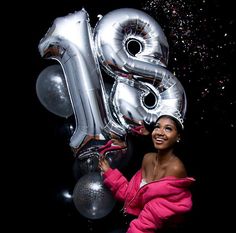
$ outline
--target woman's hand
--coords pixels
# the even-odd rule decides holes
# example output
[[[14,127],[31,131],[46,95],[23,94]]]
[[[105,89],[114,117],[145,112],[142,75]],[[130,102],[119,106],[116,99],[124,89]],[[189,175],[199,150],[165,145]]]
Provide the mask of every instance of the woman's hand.
[[[103,173],[107,171],[110,167],[109,163],[108,162],[105,157],[106,156],[100,155],[99,160],[98,166],[100,169],[102,173],[103,171]]]
[[[110,133],[112,144],[114,145],[121,146],[119,147],[123,148],[127,147],[126,142],[119,137],[113,133],[112,132]]]

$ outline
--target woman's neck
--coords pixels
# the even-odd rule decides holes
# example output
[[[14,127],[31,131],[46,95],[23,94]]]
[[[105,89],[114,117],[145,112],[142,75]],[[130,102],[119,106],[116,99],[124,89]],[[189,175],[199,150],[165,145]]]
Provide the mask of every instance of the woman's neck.
[[[156,159],[160,164],[164,163],[168,161],[173,157],[176,155],[173,154],[173,150],[169,150],[167,151],[157,151],[156,155]]]

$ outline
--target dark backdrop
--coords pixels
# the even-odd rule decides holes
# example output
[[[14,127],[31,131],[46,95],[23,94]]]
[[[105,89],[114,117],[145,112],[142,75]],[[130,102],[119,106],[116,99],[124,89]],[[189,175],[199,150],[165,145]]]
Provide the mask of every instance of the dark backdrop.
[[[66,200],[62,194],[65,190],[71,193],[76,182],[73,169],[74,159],[68,145],[71,134],[69,127],[71,122],[50,113],[42,106],[37,97],[35,88],[38,74],[52,62],[40,57],[38,50],[38,43],[52,24],[54,19],[85,8],[89,12],[91,26],[95,25],[98,13],[103,15],[116,8],[127,7],[142,9],[154,17],[162,27],[167,37],[170,47],[170,52],[168,69],[176,75],[183,85],[187,94],[188,106],[185,124],[185,132],[183,158],[190,175],[196,177],[196,183],[193,188],[193,199],[194,207],[189,221],[188,232],[192,232],[220,230],[226,232],[231,222],[228,214],[228,209],[232,204],[233,197],[231,179],[233,172],[233,160],[234,154],[233,147],[236,123],[235,112],[236,101],[235,92],[235,83],[233,75],[235,54],[235,39],[232,31],[235,26],[235,19],[232,5],[229,1],[217,0],[196,1],[198,0],[134,1],[130,0],[115,1],[98,0],[95,4],[93,1],[53,0],[40,0],[31,4],[18,14],[27,18],[23,24],[24,30],[15,37],[24,41],[24,46],[17,46],[17,61],[22,64],[15,77],[16,98],[13,105],[19,110],[13,111],[13,119],[10,124],[13,128],[7,140],[11,142],[8,148],[12,154],[11,170],[15,171],[13,178],[7,183],[11,188],[13,196],[9,204],[9,215],[13,222],[17,221],[17,227],[34,232],[39,229],[56,231],[65,228],[69,232],[110,232],[118,227],[115,223],[120,221],[119,210],[120,206],[116,206],[110,214],[102,219],[91,221],[81,216],[70,201]],[[140,145],[140,139],[133,143],[137,158],[141,158],[146,146],[146,140]],[[131,171],[137,164],[129,164]],[[20,18],[16,17],[15,22]]]

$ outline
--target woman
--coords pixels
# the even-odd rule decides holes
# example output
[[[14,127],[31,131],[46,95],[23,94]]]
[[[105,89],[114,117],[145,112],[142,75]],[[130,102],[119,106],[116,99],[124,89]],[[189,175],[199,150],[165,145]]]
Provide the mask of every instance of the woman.
[[[194,179],[188,176],[184,165],[180,159],[174,154],[174,145],[180,141],[180,139],[182,128],[180,123],[174,118],[168,115],[162,115],[156,122],[152,135],[152,140],[156,150],[157,151],[145,154],[142,163],[141,169],[128,181],[118,169],[112,169],[106,159],[102,155],[99,161],[99,167],[102,172],[104,180],[104,184],[110,189],[117,200],[124,202],[124,213],[125,213],[136,217],[130,222],[127,233],[153,233],[158,229],[162,229],[164,225],[167,221],[185,213],[191,210],[192,206],[192,198],[190,190],[188,188],[193,183]]]

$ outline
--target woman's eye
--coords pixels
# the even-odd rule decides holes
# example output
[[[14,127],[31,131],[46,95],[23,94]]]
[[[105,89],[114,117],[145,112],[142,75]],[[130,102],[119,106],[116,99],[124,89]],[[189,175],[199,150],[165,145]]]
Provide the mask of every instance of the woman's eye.
[[[172,129],[173,128],[169,127],[164,128],[167,130],[165,131],[172,131]]]

